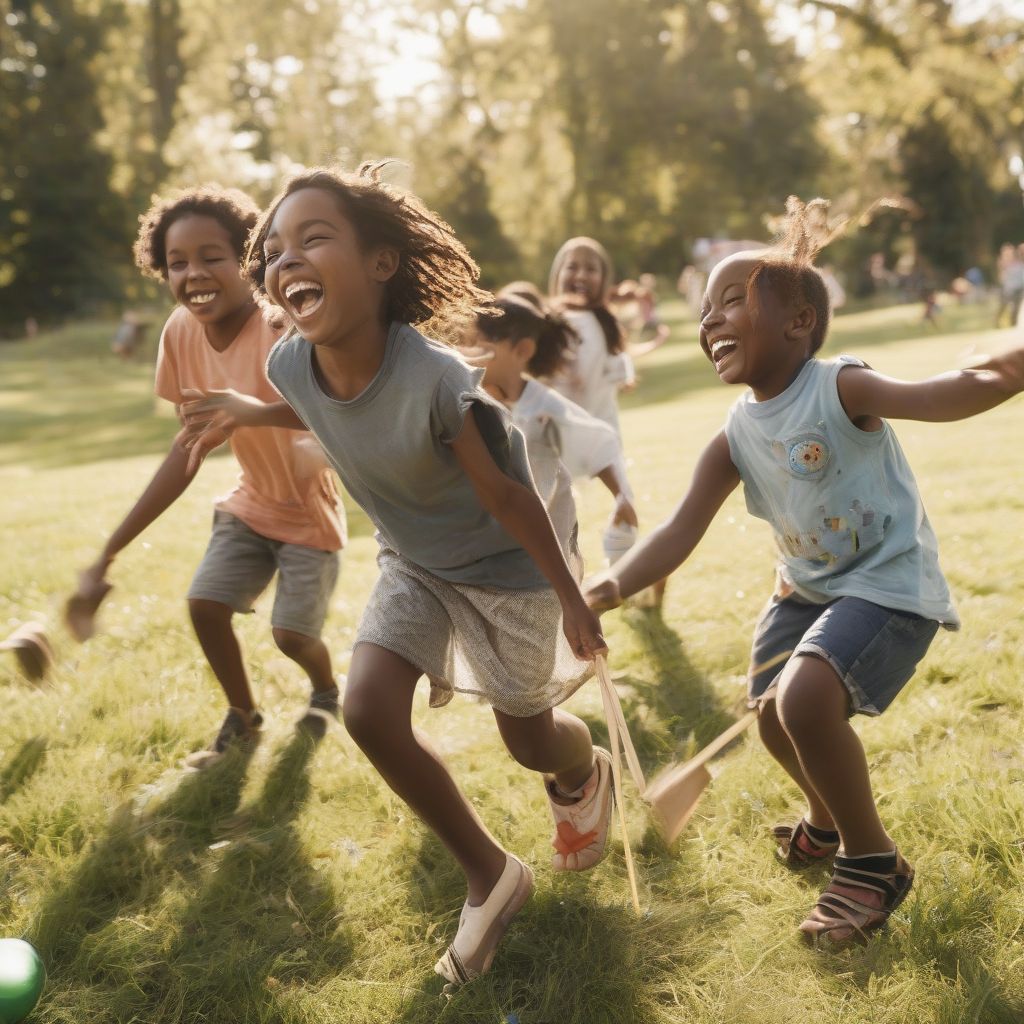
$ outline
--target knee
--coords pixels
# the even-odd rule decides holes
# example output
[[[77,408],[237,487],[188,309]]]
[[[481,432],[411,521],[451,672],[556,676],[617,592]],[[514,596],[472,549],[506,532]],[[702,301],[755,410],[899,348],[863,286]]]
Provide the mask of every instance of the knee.
[[[196,632],[208,631],[220,627],[229,626],[234,611],[227,605],[220,602],[205,599],[192,598],[188,600],[190,617]]]
[[[353,740],[362,750],[369,752],[375,749],[382,742],[386,743],[387,739],[379,711],[374,702],[368,688],[353,684],[350,678],[342,702],[342,716],[346,729]]]
[[[298,661],[311,654],[320,641],[316,638],[289,630],[275,627],[272,631],[274,640],[279,650],[286,656],[292,660]]]
[[[540,742],[538,737],[528,736],[505,737],[505,744],[509,752],[516,762],[528,770],[541,772],[549,769],[550,755],[545,745]]]
[[[846,703],[845,692],[831,668],[820,661],[806,672],[798,671],[784,678],[781,682],[776,700],[776,713],[782,726],[793,742],[797,745],[815,741],[846,717]]]

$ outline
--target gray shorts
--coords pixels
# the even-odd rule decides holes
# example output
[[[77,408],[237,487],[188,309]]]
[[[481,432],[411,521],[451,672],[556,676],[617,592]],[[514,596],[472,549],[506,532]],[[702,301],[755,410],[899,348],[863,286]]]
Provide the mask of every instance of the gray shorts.
[[[226,604],[238,613],[252,613],[254,602],[267,587],[277,571],[278,578],[271,618],[272,626],[311,637],[320,637],[331,595],[337,580],[340,564],[339,553],[273,540],[255,532],[241,520],[227,512],[217,509],[214,513],[213,528],[209,545],[190,586],[187,598],[208,600]]]
[[[917,664],[924,656],[939,627],[939,623],[911,613],[895,611],[856,597],[843,597],[824,605],[809,603],[792,596],[781,599],[772,598],[763,611],[755,629],[751,658],[751,670],[789,651],[795,655],[813,655],[825,660],[836,672],[849,694],[851,712],[877,716],[885,710],[912,677]],[[788,658],[748,676],[748,693],[752,701],[763,694],[785,667]]]

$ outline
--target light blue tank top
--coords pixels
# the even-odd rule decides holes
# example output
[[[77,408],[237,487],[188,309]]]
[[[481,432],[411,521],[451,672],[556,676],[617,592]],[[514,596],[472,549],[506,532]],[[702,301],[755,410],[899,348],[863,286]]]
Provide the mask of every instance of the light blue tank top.
[[[841,356],[833,361],[808,360],[792,384],[777,397],[758,403],[748,391],[730,409],[725,428],[731,456],[743,482],[749,513],[771,524],[780,553],[780,573],[801,598],[821,604],[843,596],[858,597],[889,608],[918,614],[958,629],[959,620],[938,562],[937,540],[926,516],[913,474],[888,422],[875,432],[861,431],[848,419],[838,395],[837,380],[843,367],[866,365],[855,357]]]

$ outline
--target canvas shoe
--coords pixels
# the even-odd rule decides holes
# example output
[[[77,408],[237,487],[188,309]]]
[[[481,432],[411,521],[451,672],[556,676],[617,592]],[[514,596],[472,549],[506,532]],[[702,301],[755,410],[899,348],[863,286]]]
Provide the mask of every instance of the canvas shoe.
[[[488,971],[494,958],[498,945],[514,918],[533,892],[534,882],[532,871],[516,857],[506,853],[506,867],[484,903],[476,907],[470,906],[468,902],[463,906],[456,937],[435,966],[435,972],[454,986],[460,986]]]
[[[248,712],[237,708],[229,708],[227,714],[217,735],[209,748],[189,754],[185,759],[185,767],[200,770],[209,768],[221,761],[232,744],[248,745],[254,742],[263,723],[263,718],[259,711]]]
[[[611,755],[607,750],[594,746],[595,766],[592,775],[576,793],[563,795],[558,791],[553,778],[546,779],[546,786],[556,830],[552,843],[555,851],[552,861],[554,870],[586,870],[596,865],[604,856],[612,809],[613,792]]]
[[[327,691],[314,691],[310,699],[309,705],[304,715],[296,724],[297,731],[309,737],[315,742],[322,740],[330,726],[338,723],[340,714],[339,701],[339,689],[335,687]]]

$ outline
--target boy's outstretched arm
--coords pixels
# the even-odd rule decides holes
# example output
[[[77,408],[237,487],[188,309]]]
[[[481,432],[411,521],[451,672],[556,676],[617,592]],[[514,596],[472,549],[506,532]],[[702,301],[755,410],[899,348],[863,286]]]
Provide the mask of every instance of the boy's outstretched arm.
[[[135,504],[108,539],[97,560],[82,573],[80,590],[100,583],[116,555],[141,533],[181,496],[196,474],[188,470],[188,452],[180,445],[180,433],[167,455]]]
[[[840,371],[837,385],[841,402],[851,422],[859,426],[858,421],[873,417],[885,419],[907,419],[934,422],[947,422],[966,418],[991,409],[1024,390],[1024,346],[1019,346],[1000,355],[989,357],[981,364],[964,370],[949,372],[917,382],[902,381],[885,376],[865,367],[848,366]]]
[[[592,609],[600,611],[615,607],[625,598],[666,577],[686,560],[702,537],[723,503],[741,480],[731,458],[725,432],[721,431],[709,444],[699,458],[688,492],[670,518],[628,552],[612,567],[585,584],[584,595]]]

